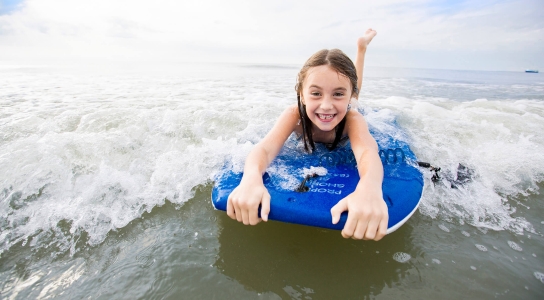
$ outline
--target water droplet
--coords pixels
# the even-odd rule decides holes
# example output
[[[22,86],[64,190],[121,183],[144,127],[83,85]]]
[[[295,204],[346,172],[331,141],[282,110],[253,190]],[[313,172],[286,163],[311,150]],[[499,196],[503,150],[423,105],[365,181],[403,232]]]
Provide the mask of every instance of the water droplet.
[[[532,255],[533,257],[537,257],[537,255],[533,253]]]
[[[441,264],[441,261],[438,259],[432,259],[432,262],[436,264]]]
[[[194,236],[197,237],[198,236],[198,232],[195,232]]]
[[[520,251],[520,253],[523,249],[516,243],[512,241],[508,241],[509,246],[513,249],[517,251]]]
[[[441,224],[437,226],[442,230],[446,232],[450,232],[450,231],[445,225]]]
[[[473,270],[477,270],[477,268],[473,266],[471,266],[469,267]]]
[[[404,263],[411,259],[411,256],[409,254],[402,252],[397,252],[393,255],[393,259],[398,262],[403,263]]]
[[[470,237],[470,233],[466,232],[467,231],[462,231],[462,234],[467,237]]]
[[[489,250],[484,246],[479,244],[475,244],[476,248],[480,250],[481,251],[486,252]]]

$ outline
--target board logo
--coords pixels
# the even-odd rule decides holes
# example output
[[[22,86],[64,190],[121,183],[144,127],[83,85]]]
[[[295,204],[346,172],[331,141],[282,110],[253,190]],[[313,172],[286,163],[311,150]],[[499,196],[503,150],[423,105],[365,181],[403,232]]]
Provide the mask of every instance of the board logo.
[[[356,160],[352,151],[350,150],[341,149],[337,151],[333,152],[324,153],[319,156],[319,162],[321,166],[328,167],[335,167],[339,166],[352,165],[356,164]],[[379,153],[380,158],[383,164],[397,164],[405,162],[406,158],[404,151],[400,148],[390,149],[380,150]]]
[[[401,163],[405,161],[406,157],[402,149],[400,148],[397,148],[393,149],[379,150],[379,155],[381,159],[383,164],[396,164]]]
[[[309,192],[324,193],[326,193],[340,195],[342,194],[342,190],[345,186],[345,184],[338,183],[334,183],[315,181],[317,182],[313,182],[310,186]],[[350,175],[348,174],[344,174],[348,176]]]
[[[333,152],[329,152],[319,155],[319,161],[320,165],[326,167],[334,167],[348,165],[355,165],[356,161],[353,152],[350,150],[342,149]]]

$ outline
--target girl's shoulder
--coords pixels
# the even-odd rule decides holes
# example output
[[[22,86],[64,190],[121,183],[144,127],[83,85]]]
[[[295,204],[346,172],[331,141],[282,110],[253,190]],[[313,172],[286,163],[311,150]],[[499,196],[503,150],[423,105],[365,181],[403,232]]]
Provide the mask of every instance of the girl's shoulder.
[[[299,117],[298,107],[295,105],[291,105],[284,109],[284,110],[280,116],[280,120],[285,121],[289,120],[290,122],[293,121],[298,121]]]
[[[293,122],[294,124],[294,131],[298,134],[302,134],[300,115],[298,106],[296,104],[292,104],[287,107],[282,114],[289,122]]]
[[[288,113],[293,115],[297,117],[299,117],[299,109],[297,105],[298,104],[290,104],[284,111],[284,113]]]
[[[350,131],[355,132],[368,131],[368,126],[366,121],[362,113],[356,109],[352,109],[347,113],[346,118],[346,124],[344,128],[343,135],[349,135]]]
[[[352,109],[348,111],[346,115],[346,125],[347,125],[360,122],[364,122],[366,123],[364,115],[358,110],[356,109]]]
[[[268,135],[275,136],[277,137],[279,134],[280,139],[287,139],[290,134],[294,131],[298,132],[299,122],[298,107],[291,105],[285,109],[281,114],[276,120],[275,124],[271,130],[270,130]]]

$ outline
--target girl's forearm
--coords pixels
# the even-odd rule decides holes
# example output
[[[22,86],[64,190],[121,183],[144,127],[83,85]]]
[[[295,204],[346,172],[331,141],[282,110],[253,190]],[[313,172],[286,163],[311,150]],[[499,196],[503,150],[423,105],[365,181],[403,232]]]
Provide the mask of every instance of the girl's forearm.
[[[383,180],[383,166],[380,158],[378,152],[373,149],[368,149],[363,152],[360,159],[357,164],[360,178],[357,188],[361,188],[365,189],[369,188],[377,188],[381,189]]]
[[[252,177],[256,177],[261,178],[269,164],[268,160],[268,156],[265,150],[257,145],[250,153],[246,159],[244,167],[244,178],[246,178],[246,175]]]
[[[246,174],[251,175],[251,177],[258,176],[260,179],[271,162],[272,162],[282,148],[285,141],[293,131],[298,121],[298,109],[294,105],[285,109],[270,132],[253,148],[246,159],[244,169],[244,179]]]

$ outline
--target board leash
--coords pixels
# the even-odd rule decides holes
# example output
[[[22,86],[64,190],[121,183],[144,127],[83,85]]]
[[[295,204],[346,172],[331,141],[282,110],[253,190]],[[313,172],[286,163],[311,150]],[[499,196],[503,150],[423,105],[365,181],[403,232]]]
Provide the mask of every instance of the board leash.
[[[439,171],[441,171],[441,168],[432,166],[430,163],[426,162],[417,161],[418,166],[422,167],[427,168],[431,171],[432,175],[431,180],[435,183],[441,180],[441,178],[439,174]]]

